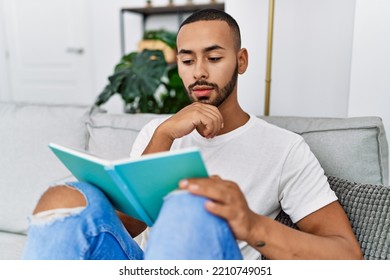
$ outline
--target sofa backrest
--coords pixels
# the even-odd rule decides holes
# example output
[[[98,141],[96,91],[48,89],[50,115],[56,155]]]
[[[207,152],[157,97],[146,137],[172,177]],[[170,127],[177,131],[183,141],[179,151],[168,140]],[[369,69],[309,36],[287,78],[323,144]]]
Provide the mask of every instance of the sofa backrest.
[[[275,117],[259,117],[270,123],[302,135],[321,164],[327,175],[343,178],[354,182],[389,185],[389,178],[388,145],[382,120],[378,117],[332,118],[288,117]],[[90,136],[88,143],[89,150],[93,153],[110,158],[124,157],[129,155],[133,141],[142,127],[153,118],[165,116],[152,114],[134,114],[130,115],[122,114],[115,115],[98,112],[93,114],[87,124],[88,131]]]
[[[108,159],[117,159],[127,157],[130,155],[132,145],[143,126],[153,119],[165,116],[164,115],[152,114],[108,114],[97,110],[91,115],[86,124],[88,135],[87,147],[89,152],[98,156]]]
[[[286,117],[274,116],[262,118],[268,122],[278,126],[302,135],[306,141],[324,169],[327,175],[338,177],[354,182],[370,184],[378,184],[389,185],[389,165],[388,144],[382,119],[378,117],[331,118]]]

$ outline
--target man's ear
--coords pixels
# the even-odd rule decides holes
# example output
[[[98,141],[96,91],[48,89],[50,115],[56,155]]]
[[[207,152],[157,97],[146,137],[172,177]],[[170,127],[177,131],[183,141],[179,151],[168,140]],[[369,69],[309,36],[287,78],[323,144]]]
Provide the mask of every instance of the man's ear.
[[[246,70],[248,66],[248,52],[246,48],[241,48],[238,52],[237,58],[238,60],[238,73],[241,74],[245,73]]]

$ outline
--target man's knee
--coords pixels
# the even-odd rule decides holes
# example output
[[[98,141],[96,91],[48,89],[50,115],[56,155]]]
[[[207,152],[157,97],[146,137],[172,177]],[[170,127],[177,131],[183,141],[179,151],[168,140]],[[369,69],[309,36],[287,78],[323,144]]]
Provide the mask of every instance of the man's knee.
[[[35,214],[45,211],[61,208],[67,208],[86,207],[86,200],[83,194],[79,191],[76,188],[64,185],[59,186],[51,187],[43,194],[33,212]]]
[[[212,214],[208,212],[205,208],[205,202],[208,200],[204,197],[193,195],[186,191],[181,191],[167,196],[165,200],[164,204],[160,213],[159,219],[162,218],[168,220],[185,220],[194,227],[201,227],[205,226],[205,223],[209,223],[213,221],[219,222],[219,218]]]

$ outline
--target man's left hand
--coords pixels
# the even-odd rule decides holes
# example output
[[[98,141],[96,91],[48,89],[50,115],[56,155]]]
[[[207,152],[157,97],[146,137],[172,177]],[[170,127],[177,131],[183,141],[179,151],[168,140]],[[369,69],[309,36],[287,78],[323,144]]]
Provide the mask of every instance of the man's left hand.
[[[246,240],[249,236],[252,228],[255,224],[256,214],[250,210],[245,198],[242,192],[237,184],[231,181],[224,180],[217,176],[212,176],[209,178],[190,179],[181,181],[179,185],[181,189],[185,189],[193,194],[202,196],[211,199],[205,203],[206,209],[211,213],[223,218],[227,220],[237,240]]]

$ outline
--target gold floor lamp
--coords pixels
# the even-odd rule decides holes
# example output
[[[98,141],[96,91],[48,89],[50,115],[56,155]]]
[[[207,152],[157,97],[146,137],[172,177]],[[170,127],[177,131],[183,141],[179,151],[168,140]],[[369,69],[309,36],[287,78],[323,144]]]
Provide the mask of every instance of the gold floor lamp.
[[[270,0],[269,2],[268,33],[267,55],[266,76],[266,80],[265,99],[264,114],[265,116],[269,116],[270,110],[270,99],[271,91],[270,93],[271,85],[271,79],[272,57],[273,37],[274,15],[274,10],[275,0]]]

